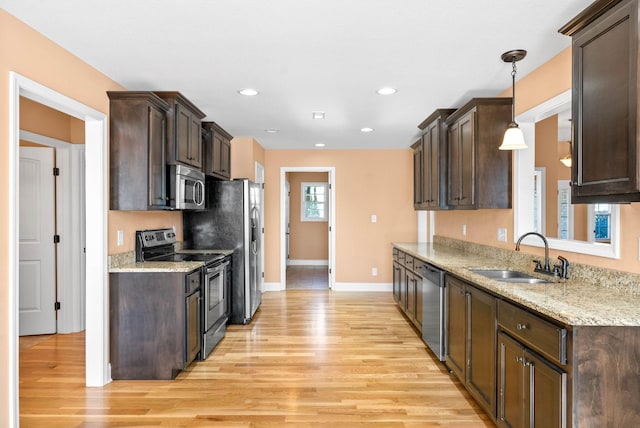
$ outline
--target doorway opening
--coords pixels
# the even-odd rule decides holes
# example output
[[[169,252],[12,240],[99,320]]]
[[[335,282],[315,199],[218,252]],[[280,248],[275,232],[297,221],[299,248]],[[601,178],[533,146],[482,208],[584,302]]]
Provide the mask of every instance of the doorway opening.
[[[17,426],[19,420],[18,373],[19,348],[18,344],[19,270],[18,248],[19,236],[19,188],[20,97],[26,98],[81,120],[85,122],[85,187],[86,245],[85,249],[86,271],[85,283],[90,284],[85,293],[86,318],[85,373],[87,386],[102,386],[109,382],[108,363],[107,224],[107,136],[106,132],[107,116],[99,111],[14,72],[10,72],[9,122],[9,229],[8,300],[5,307],[8,314],[10,335],[8,352],[10,369],[9,388],[10,423]]]
[[[281,167],[280,187],[281,191],[280,218],[281,255],[280,259],[281,289],[304,289],[317,288],[330,289],[334,286],[335,270],[335,167]]]
[[[286,290],[295,289],[328,289],[328,207],[328,174],[324,172],[287,172],[286,179],[289,190],[288,195],[288,202],[289,212],[284,214],[288,216],[287,229],[288,254],[285,286]]]

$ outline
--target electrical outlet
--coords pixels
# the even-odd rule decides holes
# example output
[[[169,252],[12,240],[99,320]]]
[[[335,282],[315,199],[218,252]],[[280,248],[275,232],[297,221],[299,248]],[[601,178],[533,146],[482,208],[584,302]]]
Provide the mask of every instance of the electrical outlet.
[[[499,242],[507,242],[507,232],[506,228],[498,228],[497,231],[497,238]]]
[[[377,268],[376,267],[372,267],[371,271],[371,275],[373,276],[377,276],[378,272]]]
[[[372,216],[371,214],[371,223],[376,223],[377,221],[377,217],[374,213]]]
[[[124,243],[124,231],[122,230],[118,230],[117,233],[117,246],[122,246]]]
[[[462,226],[462,236],[466,236],[467,232],[467,226],[468,225],[464,224]]]

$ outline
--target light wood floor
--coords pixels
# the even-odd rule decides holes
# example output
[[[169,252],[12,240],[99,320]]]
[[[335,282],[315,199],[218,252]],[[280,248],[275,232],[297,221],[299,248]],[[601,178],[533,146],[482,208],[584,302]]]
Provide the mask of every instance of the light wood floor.
[[[84,383],[84,334],[55,335],[22,349],[20,355],[20,421],[22,427],[230,427],[358,427],[487,427],[494,426],[463,389],[431,355],[394,305],[390,293],[354,293],[311,290],[264,293],[262,305],[251,324],[246,326],[229,326],[226,336],[206,361],[193,364],[174,381],[115,381],[102,388],[85,388]]]

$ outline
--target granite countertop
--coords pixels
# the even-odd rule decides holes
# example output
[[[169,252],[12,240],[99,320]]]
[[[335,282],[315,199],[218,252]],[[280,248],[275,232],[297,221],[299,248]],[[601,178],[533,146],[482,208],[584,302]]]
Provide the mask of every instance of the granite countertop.
[[[155,262],[136,262],[119,265],[115,267],[112,266],[109,270],[110,273],[120,273],[143,272],[151,273],[154,272],[162,272],[185,273],[191,272],[204,266],[204,262],[195,262],[191,261],[187,262]]]
[[[514,260],[520,253],[514,257],[505,250],[493,248],[487,252],[466,251],[462,248],[439,244],[393,243],[394,247],[494,293],[532,309],[553,319],[570,326],[640,326],[640,296],[635,285],[639,286],[636,275],[602,269],[598,273],[580,266],[570,266],[570,280],[561,280],[548,276],[535,274],[530,260],[523,266],[521,262]],[[471,271],[474,268],[499,269],[510,269],[517,270],[555,282],[538,284],[509,283],[493,280]],[[583,278],[589,274],[596,279],[592,283]],[[627,287],[621,287],[619,283],[632,284]],[[576,271],[572,279],[571,268]],[[581,268],[587,272],[580,272]]]
[[[109,273],[153,272],[162,272],[187,273],[202,267],[205,262],[197,261],[165,262],[135,262],[135,251],[120,253],[109,256]],[[233,254],[233,250],[219,249],[184,249],[176,251],[178,253],[195,254],[221,254],[228,256]]]

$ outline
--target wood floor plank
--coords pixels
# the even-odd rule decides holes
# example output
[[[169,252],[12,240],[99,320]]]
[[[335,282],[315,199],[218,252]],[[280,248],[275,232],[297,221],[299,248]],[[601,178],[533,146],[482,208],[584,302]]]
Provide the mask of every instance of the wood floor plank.
[[[229,326],[226,336],[206,361],[194,363],[172,381],[115,381],[102,388],[84,387],[84,334],[55,335],[20,346],[20,410],[22,427],[276,427],[284,426],[299,427],[492,427],[492,423],[461,386],[433,356],[395,306],[389,293],[355,293],[324,290],[289,290],[285,292],[268,292],[263,295],[263,304],[251,324]]]

